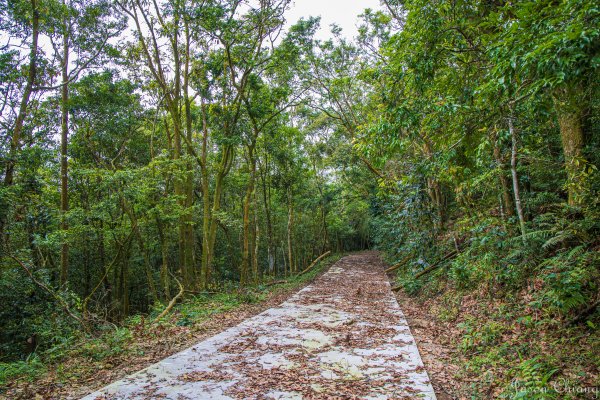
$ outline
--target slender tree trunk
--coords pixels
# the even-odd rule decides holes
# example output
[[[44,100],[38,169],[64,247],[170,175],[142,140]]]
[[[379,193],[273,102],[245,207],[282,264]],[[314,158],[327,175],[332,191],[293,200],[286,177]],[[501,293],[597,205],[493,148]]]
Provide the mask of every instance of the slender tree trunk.
[[[210,199],[208,176],[205,171],[202,171],[203,179],[202,177],[203,199],[203,215],[202,238],[202,249],[201,272],[200,286],[204,289],[208,283],[209,271],[208,272],[210,256],[210,226],[212,218],[211,214]]]
[[[179,263],[183,277],[183,284],[186,289],[192,289],[194,285],[193,270],[193,263],[190,256],[191,252],[189,240],[189,230],[191,227],[189,203],[189,192],[187,182],[188,177],[175,177],[174,182],[174,187],[175,195],[179,198],[178,202],[183,211],[179,218],[179,225],[178,229],[179,239]],[[181,144],[182,140],[181,135],[183,134],[182,129],[181,120],[177,106],[173,106],[174,110],[172,110],[171,114],[173,118],[173,132],[174,160],[178,161],[181,160],[182,154]],[[184,168],[187,176],[187,167]]]
[[[583,156],[584,140],[583,122],[584,100],[583,89],[578,85],[576,86],[557,90],[554,97],[554,102],[559,124],[567,177],[568,199],[568,204],[574,206],[581,205],[585,195],[589,188],[589,183],[585,175],[585,171],[587,167],[587,162]]]
[[[130,283],[129,280],[129,260],[131,240],[126,240],[126,242],[122,244],[122,249],[117,253],[119,258],[118,262],[119,268],[115,268],[115,286],[117,295],[115,300],[116,300],[119,311],[119,319],[122,320],[128,316],[130,307],[129,288]]]
[[[216,182],[215,189],[213,196],[213,201],[212,205],[210,223],[209,234],[209,238],[208,261],[206,271],[206,283],[210,282],[211,278],[212,268],[212,262],[214,258],[214,249],[216,241],[217,232],[218,224],[218,219],[217,215],[221,208],[221,201],[223,185],[223,179],[224,177],[220,174],[218,174]]]
[[[268,269],[271,274],[274,270],[276,256],[273,242],[273,234],[271,213],[270,194],[270,184],[268,183],[269,173],[268,167],[269,167],[268,153],[265,156],[265,166],[261,173],[262,189],[263,200],[266,220],[267,237]]]
[[[203,257],[202,274],[203,276],[202,283],[204,289],[210,283],[212,270],[212,264],[217,233],[218,224],[219,222],[217,216],[221,207],[222,193],[225,176],[229,173],[231,166],[233,155],[233,148],[227,145],[222,152],[222,158],[215,182],[215,189],[213,194],[212,207],[210,214],[210,222],[207,234],[208,239],[206,255]]]
[[[493,155],[499,170],[499,179],[502,193],[501,196],[504,213],[509,218],[515,215],[514,207],[510,191],[510,183],[508,178],[506,175],[507,170],[506,163],[503,156],[497,129],[493,128],[491,135],[491,139],[493,146]]]
[[[158,300],[158,294],[154,280],[150,259],[140,231],[138,220],[131,206],[130,206],[125,198],[122,198],[122,202],[124,211],[129,217],[132,224],[135,232],[136,237],[138,241],[139,249],[142,254],[144,259],[145,270],[146,277],[151,298],[154,303]]]
[[[512,113],[508,120],[509,129],[511,136],[512,147],[511,154],[511,168],[515,205],[518,217],[523,241],[525,241],[526,229],[520,194],[517,168],[518,160],[518,134],[514,126],[514,122]]]
[[[124,253],[122,262],[121,273],[121,278],[122,304],[121,308],[122,312],[122,318],[128,317],[130,312],[130,294],[129,287],[130,283],[129,276],[129,251]]]
[[[241,275],[241,285],[243,286],[249,284],[249,274],[251,254],[250,247],[250,210],[254,192],[254,186],[256,166],[256,161],[254,156],[255,142],[254,142],[248,146],[248,157],[247,161],[249,172],[249,179],[243,204],[243,236],[242,240],[243,244],[242,253],[242,259],[240,271]]]
[[[119,258],[115,268],[112,269],[112,280],[113,302],[111,305],[111,309],[114,309],[114,316],[115,320],[119,320],[121,316],[122,311],[121,302],[122,297],[121,294],[121,269],[122,261],[121,263],[122,254],[117,253]],[[84,313],[85,311],[85,304],[84,306]]]
[[[69,258],[69,247],[66,235],[68,228],[68,224],[66,220],[66,214],[69,208],[68,189],[68,128],[69,114],[68,110],[69,92],[68,77],[69,57],[69,44],[70,26],[69,17],[65,15],[63,25],[63,46],[62,63],[61,108],[61,159],[60,163],[61,167],[61,195],[60,206],[61,228],[64,236],[61,245],[61,263],[60,280],[63,285],[67,282],[68,278]],[[63,0],[63,7],[67,3]]]
[[[288,262],[290,273],[292,275],[295,271],[294,265],[293,246],[293,226],[294,222],[293,203],[292,192],[291,188],[288,188],[288,216],[287,235],[288,257]]]
[[[327,225],[327,214],[325,202],[325,197],[323,191],[322,185],[322,181],[319,176],[317,171],[316,162],[313,161],[313,171],[317,180],[317,187],[319,192],[320,200],[320,209],[321,229],[319,233],[322,239],[322,245],[320,251],[321,254],[325,252],[329,245],[329,241]]]
[[[168,261],[168,243],[164,233],[164,229],[162,221],[157,217],[156,219],[161,248],[161,252],[162,260],[160,274],[163,291],[165,300],[171,300],[170,283]]]
[[[200,167],[201,171],[201,179],[203,203],[202,246],[201,271],[200,288],[205,289],[208,283],[210,253],[210,225],[212,218],[211,212],[210,193],[209,176],[207,164],[208,129],[206,110],[206,106],[202,97],[201,99],[201,106],[203,125],[202,131],[203,133],[202,140],[201,155],[200,157],[201,163]]]
[[[103,221],[100,221],[98,243],[99,247],[98,249],[100,264],[102,267],[101,273],[102,273],[104,289],[106,293],[106,304],[110,305],[112,304],[113,290],[112,290],[108,274],[106,268],[106,250],[105,250]],[[86,297],[91,293],[87,292]]]
[[[95,257],[92,252],[93,241],[94,239],[93,235],[86,232],[84,235],[84,252],[83,261],[85,281],[83,293],[88,294],[91,289],[91,282],[92,278],[91,271],[91,266]],[[81,193],[81,202],[86,214],[90,215],[89,214],[91,210],[89,198],[89,192],[86,190]],[[86,186],[90,186],[90,182],[86,179]],[[93,226],[92,224],[90,228]]]
[[[329,235],[327,225],[327,215],[326,208],[324,200],[321,203],[321,232],[323,240],[322,242],[321,253],[324,253],[330,247],[329,242]]]
[[[440,231],[443,229],[445,220],[445,204],[442,191],[440,185],[438,181],[435,177],[427,178],[428,193],[433,203],[437,213],[438,219],[436,226]],[[424,152],[426,156],[430,160],[432,160],[434,155],[432,150],[431,145],[428,140],[424,137]]]
[[[117,293],[118,293],[117,299],[119,306],[119,318],[122,320],[128,316],[129,316],[129,256],[131,249],[131,236],[121,245],[121,250],[117,249],[119,256],[119,263],[121,268],[119,270],[119,280]]]
[[[185,239],[184,254],[185,264],[188,270],[189,280],[190,287],[196,287],[197,281],[196,277],[195,256],[195,238],[193,222],[193,215],[191,211],[194,204],[194,170],[191,162],[186,161],[185,168],[186,174],[184,182],[185,201],[185,230],[184,241]],[[186,138],[187,143],[192,143],[193,138],[192,115],[191,110],[192,102],[189,93],[190,61],[191,63],[190,52],[190,43],[191,39],[189,29],[188,20],[184,18],[185,48],[185,58],[183,76],[183,90],[185,110],[185,118]]]
[[[189,238],[190,218],[189,201],[187,161],[184,167],[186,177],[175,177],[175,195],[179,197],[179,203],[183,211],[179,219],[179,262],[183,275],[183,284],[186,289],[192,289],[194,285],[193,272],[193,265],[190,261],[190,247]],[[179,56],[177,49],[177,40],[175,40],[174,48],[175,56],[175,100],[171,106],[171,113],[174,125],[174,157],[176,161],[180,160],[183,154],[182,149],[182,135],[186,134],[184,131],[179,108],[181,101],[180,97],[181,85],[181,68]]]
[[[281,245],[283,264],[283,274],[286,278],[288,275],[288,267],[286,254],[285,249],[285,245],[283,241],[282,241]]]
[[[257,211],[258,211],[258,204],[257,197],[255,189],[253,199],[253,204],[254,214],[253,212],[254,220],[254,225],[253,250],[253,261],[252,263],[253,267],[253,271],[254,285],[258,285],[260,279],[262,279],[262,271],[259,270],[259,254],[260,234],[260,230]]]
[[[28,72],[27,80],[20,103],[18,113],[10,142],[9,153],[5,171],[4,182],[5,187],[12,186],[14,182],[14,172],[17,155],[21,144],[21,137],[25,120],[28,114],[28,108],[30,99],[37,74],[37,63],[40,15],[37,5],[37,0],[31,0],[32,16],[32,43],[30,48]],[[8,235],[6,232],[6,226],[9,214],[8,209],[8,204],[0,208],[0,233],[2,240],[1,244],[8,247]]]

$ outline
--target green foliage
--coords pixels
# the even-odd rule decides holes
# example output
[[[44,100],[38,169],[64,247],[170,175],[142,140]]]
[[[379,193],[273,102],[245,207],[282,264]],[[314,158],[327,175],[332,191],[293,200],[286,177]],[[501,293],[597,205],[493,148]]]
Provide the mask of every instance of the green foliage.
[[[44,352],[50,350],[64,341],[68,340],[75,330],[79,328],[74,321],[65,314],[61,302],[33,283],[23,270],[5,265],[1,270],[0,289],[0,301],[3,305],[0,309],[0,318],[3,322],[3,327],[0,331],[0,352],[3,361],[13,359],[23,358],[36,351]],[[63,291],[57,293],[65,303],[76,309],[78,298],[71,293]],[[51,278],[43,271],[35,271],[37,279],[49,286]]]
[[[562,314],[567,314],[588,304],[598,290],[599,274],[597,267],[599,261],[597,253],[586,251],[582,245],[570,250],[561,252],[555,256],[547,259],[543,263],[544,269],[542,273],[543,278],[547,284],[547,289],[542,295],[543,299],[547,302],[550,310],[557,311]]]
[[[96,339],[86,340],[77,350],[78,353],[84,357],[97,361],[118,355],[126,351],[133,338],[131,330],[126,327],[111,330],[108,334],[103,334],[100,338]]]
[[[6,385],[10,381],[18,377],[21,378],[26,376],[26,379],[31,381],[45,372],[46,368],[37,356],[33,355],[26,360],[8,363],[0,362],[0,386]]]
[[[408,259],[398,271],[398,282],[412,295],[457,298],[470,294],[515,305],[523,315],[503,309],[507,319],[526,330],[562,326],[580,315],[596,300],[599,286],[600,188],[600,98],[599,71],[600,11],[595,3],[583,0],[499,2],[386,0],[384,9],[365,11],[357,40],[349,41],[334,26],[330,40],[315,40],[319,19],[303,19],[283,33],[283,14],[289,2],[232,1],[132,3],[121,9],[103,0],[62,5],[54,1],[0,1],[0,34],[11,39],[0,51],[0,317],[0,350],[6,376],[39,370],[37,357],[23,362],[33,350],[46,361],[63,358],[72,339],[81,339],[64,306],[84,318],[95,339],[88,338],[81,351],[98,360],[127,352],[142,315],[157,316],[183,285],[185,296],[172,324],[190,328],[217,313],[265,299],[265,282],[285,277],[291,286],[306,278],[294,276],[325,250],[341,252],[377,247],[394,263]],[[506,320],[495,316],[478,327],[470,320],[463,322],[463,351],[476,355],[469,368],[504,367],[515,357],[501,339],[511,328]],[[554,375],[549,360],[526,355],[513,374],[534,391],[543,389]],[[61,144],[66,147],[68,211],[61,204]],[[42,45],[33,59],[26,54],[34,49],[34,16],[39,16]],[[458,301],[448,301],[445,320],[460,318]],[[68,113],[67,142],[60,143],[62,110]],[[61,67],[68,66],[67,103],[62,96]],[[592,331],[598,324],[594,309],[582,318]],[[14,262],[13,255],[30,265],[34,280]],[[68,43],[69,64],[57,44]],[[28,349],[24,343],[34,336],[37,349]],[[494,384],[488,373],[480,385]],[[66,270],[68,282],[60,281],[61,270]],[[458,248],[455,258],[442,258]]]
[[[0,363],[0,385],[19,380],[33,381],[50,369],[58,370],[64,378],[78,375],[80,366],[70,364],[72,359],[84,360],[87,364],[112,362],[110,360],[137,354],[146,339],[160,336],[163,329],[170,327],[186,327],[192,330],[212,318],[217,318],[224,313],[234,311],[245,304],[259,304],[265,301],[273,292],[294,290],[312,280],[326,268],[330,266],[342,257],[339,253],[325,258],[312,270],[305,274],[292,277],[283,284],[259,287],[240,292],[235,287],[230,291],[192,296],[176,306],[169,317],[155,323],[148,323],[163,310],[164,305],[157,303],[149,315],[138,314],[128,318],[120,328],[110,324],[104,324],[91,335],[77,333],[71,336],[65,335],[49,349],[40,349],[25,360],[12,362]]]
[[[514,368],[514,379],[507,390],[505,398],[520,399],[553,399],[564,398],[554,388],[550,383],[551,379],[559,370],[550,366],[536,357],[531,359],[525,360]]]
[[[435,312],[449,322],[473,314],[461,323],[463,333],[458,345],[469,358],[465,369],[479,378],[472,388],[474,393],[488,393],[494,386],[506,384],[502,394],[508,398],[560,398],[548,390],[556,373],[566,377],[570,373],[549,367],[555,363],[546,353],[535,360],[536,334],[548,330],[572,334],[565,326],[596,301],[600,279],[598,267],[598,173],[598,76],[599,7],[584,1],[489,3],[410,0],[401,2],[386,1],[385,19],[367,12],[361,31],[361,49],[371,55],[359,76],[370,90],[369,106],[359,108],[365,122],[354,138],[354,148],[380,169],[371,204],[373,242],[393,264],[410,255],[408,262],[397,271],[397,281],[409,294],[442,302],[447,308]],[[498,303],[509,305],[502,317],[483,313]],[[599,315],[596,308],[584,316],[592,330]],[[458,307],[446,298],[468,299],[471,309]],[[508,369],[524,390],[508,386],[506,379]],[[417,274],[436,263],[437,268],[417,279]],[[458,247],[460,253],[451,260],[440,261]],[[517,200],[523,211],[522,221],[517,217]],[[515,354],[516,340],[525,360]],[[576,360],[573,365],[590,365],[590,361]],[[584,345],[568,344],[584,352]],[[574,116],[576,122],[569,124],[568,115]],[[557,352],[560,344],[549,344]],[[589,329],[580,323],[578,330]]]
[[[178,308],[178,312],[176,325],[181,326],[191,326],[206,320],[214,315],[232,310],[244,304],[254,304],[263,301],[266,297],[265,289],[256,291],[252,290],[250,291],[222,293],[214,295],[199,295],[187,300]]]
[[[480,324],[480,321],[470,319],[458,325],[464,332],[462,341],[460,347],[463,351],[472,353],[485,351],[499,342],[506,328],[501,324],[495,321],[491,321],[483,325]]]

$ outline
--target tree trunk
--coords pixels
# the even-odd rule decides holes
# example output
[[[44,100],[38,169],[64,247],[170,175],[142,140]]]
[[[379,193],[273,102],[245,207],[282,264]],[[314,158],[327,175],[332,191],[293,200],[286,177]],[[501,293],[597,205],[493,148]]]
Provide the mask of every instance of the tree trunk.
[[[567,174],[568,204],[574,206],[581,205],[585,195],[588,190],[589,183],[586,176],[587,163],[583,156],[584,141],[583,120],[584,100],[583,89],[579,86],[575,86],[555,91],[554,102],[558,119],[565,162],[565,169]]]
[[[61,168],[61,179],[60,224],[63,235],[61,246],[61,264],[60,279],[62,286],[68,281],[69,254],[69,247],[66,233],[68,226],[66,219],[66,214],[69,208],[68,191],[68,128],[68,120],[69,116],[68,109],[69,91],[68,82],[69,78],[68,74],[69,58],[69,18],[65,15],[63,23],[63,42],[62,69],[61,73],[62,77],[61,94],[61,158],[60,162]],[[63,7],[67,3],[63,0]]]
[[[123,319],[128,317],[130,312],[130,297],[129,284],[130,286],[129,277],[129,252],[124,254],[121,270],[121,288],[122,300],[121,304],[122,316]]]
[[[30,99],[37,74],[37,62],[40,15],[37,6],[37,0],[31,0],[32,14],[32,43],[30,48],[28,74],[26,85],[21,99],[17,116],[10,143],[9,154],[5,169],[4,186],[12,186],[14,181],[14,170],[18,151],[19,151],[23,126],[28,113],[28,108]],[[8,205],[0,210],[0,235],[2,235],[2,245],[8,246],[8,235],[5,230],[8,217]]]
[[[497,129],[493,128],[491,135],[491,139],[493,147],[493,153],[494,159],[499,169],[499,179],[502,192],[501,196],[504,213],[509,218],[515,216],[514,205],[511,197],[510,188],[510,183],[506,173],[507,169],[505,160],[503,156]]]
[[[512,113],[508,120],[509,129],[511,136],[512,147],[511,152],[511,168],[515,205],[518,217],[523,241],[525,242],[526,229],[520,194],[517,166],[518,160],[518,134],[514,126],[513,116]]]
[[[253,198],[254,218],[254,234],[252,246],[253,246],[253,258],[252,262],[253,270],[254,285],[258,285],[259,282],[262,278],[262,271],[259,270],[259,254],[260,234],[260,230],[257,212],[258,208],[258,203],[257,198],[256,191],[255,189]]]
[[[178,236],[179,234],[179,264],[182,274],[184,287],[189,290],[193,288],[194,284],[193,273],[193,264],[190,258],[190,252],[194,251],[190,249],[189,236],[189,230],[191,226],[189,207],[189,192],[186,177],[175,177],[174,182],[174,189],[175,195],[179,198],[178,202],[183,212],[179,219]],[[173,122],[173,141],[174,151],[173,158],[176,162],[181,159],[182,153],[181,143],[182,143],[181,135],[183,134],[181,120],[176,104],[171,110],[171,114]]]
[[[108,276],[108,272],[106,266],[106,253],[104,241],[104,224],[102,220],[100,221],[98,243],[99,247],[98,249],[100,264],[102,268],[101,272],[103,277],[102,282],[104,289],[106,293],[106,304],[111,306],[112,302],[113,292],[110,281]],[[90,295],[90,292],[86,292],[86,297]]]
[[[196,287],[195,246],[195,240],[192,209],[194,202],[194,172],[193,167],[190,161],[186,161],[184,169],[186,173],[183,184],[185,197],[184,201],[185,209],[184,220],[185,218],[184,235],[184,264],[188,271],[188,288],[192,288]],[[184,18],[185,48],[185,56],[183,76],[183,97],[185,109],[185,129],[186,141],[188,144],[192,143],[193,135],[192,116],[191,109],[192,101],[189,94],[190,60],[190,36],[188,20]],[[178,58],[179,53],[177,49],[173,50]]]
[[[286,278],[288,276],[287,257],[286,258],[285,245],[283,241],[282,241],[281,245],[283,264],[283,274]]]
[[[180,160],[183,154],[182,149],[182,135],[190,134],[188,125],[191,121],[187,114],[189,108],[188,103],[186,82],[183,83],[184,95],[182,99],[182,61],[180,53],[179,36],[179,10],[175,7],[174,14],[174,31],[171,39],[172,43],[174,75],[174,84],[173,97],[170,107],[170,112],[173,120],[174,128],[174,147],[175,151],[174,156],[175,160]],[[187,161],[183,167],[185,172],[185,177],[179,177],[175,179],[175,194],[180,198],[179,203],[183,211],[179,219],[179,263],[182,271],[184,288],[192,290],[194,286],[193,241],[190,244],[190,229],[192,229],[190,208],[193,201],[193,197],[190,198],[189,181],[191,177]],[[185,128],[180,111],[182,100],[184,104],[186,113],[185,117]],[[183,80],[187,79],[184,75]]]
[[[327,212],[325,202],[325,197],[323,191],[322,183],[323,183],[318,174],[316,165],[316,161],[313,161],[313,169],[315,176],[317,180],[317,187],[319,192],[320,200],[320,216],[321,222],[320,235],[322,238],[322,242],[321,253],[324,253],[329,246],[329,238],[327,226]]]
[[[136,237],[138,241],[139,249],[142,254],[144,259],[145,271],[147,281],[150,295],[153,302],[156,302],[158,299],[158,295],[154,281],[150,259],[140,231],[138,220],[132,207],[128,203],[126,199],[122,196],[122,203],[124,212],[128,215],[132,224]]]
[[[443,229],[445,220],[445,202],[441,188],[441,187],[438,181],[435,177],[427,178],[428,193],[433,203],[437,213],[438,220],[436,226],[440,231]],[[426,156],[429,160],[433,160],[433,151],[429,142],[425,137],[424,139],[424,152]]]
[[[271,217],[270,192],[271,186],[268,184],[269,172],[268,168],[269,164],[268,153],[265,156],[265,165],[264,170],[261,171],[262,189],[264,207],[265,211],[267,235],[268,269],[270,273],[274,273],[276,256],[274,248],[273,239],[272,219]]]
[[[287,236],[288,258],[289,271],[291,275],[296,272],[294,261],[293,250],[293,226],[294,222],[293,203],[292,192],[291,188],[288,188],[288,217]]]
[[[249,283],[249,274],[251,254],[250,247],[250,208],[254,192],[254,185],[256,165],[256,161],[254,155],[254,150],[255,144],[254,142],[248,146],[248,157],[247,161],[249,172],[249,179],[243,204],[243,236],[242,240],[243,244],[242,253],[242,259],[240,271],[240,282],[243,287]]]
[[[169,272],[168,263],[168,243],[164,233],[163,224],[158,217],[156,219],[161,248],[162,261],[160,273],[161,281],[165,300],[171,299],[170,286]]]
[[[223,186],[225,177],[229,172],[231,166],[233,155],[233,148],[230,146],[225,146],[222,152],[222,157],[215,183],[215,189],[213,194],[212,207],[210,215],[208,230],[205,234],[207,238],[206,249],[205,253],[203,255],[201,288],[205,289],[210,282],[212,270],[212,264],[217,233],[218,221],[217,215],[220,210]]]
[[[201,100],[201,107],[203,128],[202,129],[203,136],[202,137],[201,155],[200,157],[201,163],[200,167],[201,171],[201,181],[203,201],[203,214],[202,237],[202,250],[201,261],[200,282],[200,286],[202,289],[206,288],[209,273],[208,272],[210,256],[209,254],[210,248],[210,223],[212,218],[211,214],[209,175],[207,165],[208,128],[206,110],[206,106],[202,97]]]

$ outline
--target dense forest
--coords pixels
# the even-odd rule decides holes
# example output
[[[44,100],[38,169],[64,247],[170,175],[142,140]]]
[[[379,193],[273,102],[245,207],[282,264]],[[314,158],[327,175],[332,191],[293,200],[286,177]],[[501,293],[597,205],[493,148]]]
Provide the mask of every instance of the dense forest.
[[[521,399],[511,380],[541,389],[557,378],[599,386],[600,184],[600,9],[595,1],[463,1],[383,0],[380,8],[363,12],[358,36],[350,41],[333,25],[330,40],[315,39],[320,19],[308,17],[287,28],[288,0],[0,0],[0,232],[0,383],[56,362],[68,347],[126,325],[136,316],[163,317],[181,302],[228,293],[248,293],[297,275],[321,254],[378,249],[393,267],[397,288],[420,301],[434,301],[438,316],[460,328],[459,350],[466,360],[463,374],[479,377],[464,390]],[[462,308],[466,298],[476,298],[475,311]],[[539,398],[564,398],[540,389]]]

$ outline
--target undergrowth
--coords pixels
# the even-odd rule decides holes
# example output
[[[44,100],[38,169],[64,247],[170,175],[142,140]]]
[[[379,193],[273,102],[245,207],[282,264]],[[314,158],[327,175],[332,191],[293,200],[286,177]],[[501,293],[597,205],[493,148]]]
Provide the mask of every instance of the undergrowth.
[[[393,263],[409,252],[418,250],[408,263],[398,271],[397,279],[407,293],[430,305],[430,311],[439,321],[455,323],[460,333],[453,341],[459,355],[460,372],[458,377],[463,383],[472,398],[555,399],[596,398],[600,395],[600,330],[600,314],[597,309],[588,309],[598,299],[600,284],[600,217],[587,209],[587,215],[569,206],[551,206],[527,223],[528,233],[523,237],[500,218],[478,215],[468,216],[456,221],[445,234],[438,236],[438,244],[432,248],[424,243],[419,247],[412,242],[388,252],[389,262]],[[448,238],[465,238],[459,255],[417,280],[415,276],[444,255],[456,250],[456,242]]]
[[[73,383],[102,369],[110,369],[125,361],[133,363],[136,358],[143,358],[153,343],[158,343],[166,338],[173,339],[172,335],[178,335],[184,343],[192,338],[194,332],[202,329],[202,324],[211,319],[217,319],[226,312],[233,311],[244,305],[263,303],[275,294],[294,290],[311,281],[322,271],[339,259],[342,255],[331,255],[310,271],[302,275],[290,277],[284,282],[274,285],[261,285],[241,290],[235,288],[225,292],[191,295],[175,306],[169,315],[159,321],[154,321],[162,311],[165,305],[158,303],[149,314],[132,316],[119,326],[109,323],[98,325],[92,333],[72,331],[70,335],[61,338],[50,348],[33,353],[25,360],[0,364],[0,398],[9,387],[15,387],[25,383],[34,384],[52,370],[55,375],[52,384]]]

